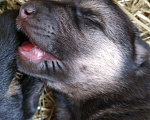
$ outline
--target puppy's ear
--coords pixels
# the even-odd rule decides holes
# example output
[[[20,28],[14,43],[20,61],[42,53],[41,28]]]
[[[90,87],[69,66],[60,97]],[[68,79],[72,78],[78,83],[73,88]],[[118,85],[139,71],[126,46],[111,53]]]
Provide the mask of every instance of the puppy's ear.
[[[136,37],[135,42],[135,59],[137,64],[141,65],[145,62],[149,60],[150,60],[150,46],[139,37]]]

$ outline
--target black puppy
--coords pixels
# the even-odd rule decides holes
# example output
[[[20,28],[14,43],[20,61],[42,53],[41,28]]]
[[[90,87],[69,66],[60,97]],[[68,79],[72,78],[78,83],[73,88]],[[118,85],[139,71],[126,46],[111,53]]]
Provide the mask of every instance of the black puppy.
[[[0,15],[0,120],[30,120],[35,113],[38,105],[39,98],[44,87],[43,83],[39,79],[35,78],[25,75],[16,75],[17,71],[16,59],[17,55],[17,50],[18,46],[25,37],[21,33],[17,32],[15,21],[15,20],[18,15],[19,11],[15,10],[11,10],[13,11],[7,11]]]
[[[31,41],[24,43],[19,49],[19,54],[18,67],[24,72],[30,75],[46,79],[47,84],[54,90],[57,105],[56,110],[56,119],[59,120],[150,120],[150,97],[149,93],[150,87],[150,63],[149,59],[150,47],[139,38],[138,32],[125,14],[114,4],[112,0],[76,0],[71,2],[43,0],[32,0],[22,6],[17,22],[19,28],[24,31]]]

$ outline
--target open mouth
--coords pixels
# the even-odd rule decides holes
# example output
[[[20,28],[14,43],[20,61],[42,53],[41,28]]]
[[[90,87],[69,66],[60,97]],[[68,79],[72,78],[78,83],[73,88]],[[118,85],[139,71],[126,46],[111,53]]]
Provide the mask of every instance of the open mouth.
[[[29,61],[36,64],[37,63],[39,63],[45,60],[52,61],[58,61],[58,59],[53,55],[40,49],[39,47],[33,44],[29,41],[25,41],[18,49],[19,55]]]

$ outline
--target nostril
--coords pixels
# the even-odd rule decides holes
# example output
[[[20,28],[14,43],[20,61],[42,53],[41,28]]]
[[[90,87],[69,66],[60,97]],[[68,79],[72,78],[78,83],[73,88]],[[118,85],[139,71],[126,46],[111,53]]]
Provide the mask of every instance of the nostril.
[[[21,18],[28,18],[26,17],[30,16],[35,13],[35,9],[31,8],[25,8],[27,9],[22,9],[20,15]]]
[[[25,9],[25,14],[29,16],[30,15],[34,14],[35,10],[31,9],[27,9],[26,11]]]

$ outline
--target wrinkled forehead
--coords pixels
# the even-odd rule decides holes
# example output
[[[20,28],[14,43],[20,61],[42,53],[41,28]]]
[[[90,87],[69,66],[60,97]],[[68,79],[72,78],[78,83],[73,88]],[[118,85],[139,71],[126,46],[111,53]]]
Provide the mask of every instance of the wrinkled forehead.
[[[31,1],[29,2],[33,4],[31,5],[36,7],[40,5],[45,4],[45,8],[46,6],[50,7],[50,5],[55,6],[55,5],[61,7],[70,7],[75,9],[79,9],[81,10],[82,8],[85,9],[92,11],[96,12],[94,13],[98,12],[98,14],[101,10],[101,8],[104,9],[102,8],[109,6],[107,5],[111,5],[115,4],[113,2],[113,0],[28,0]]]
[[[113,2],[113,0],[30,0],[28,1],[42,2],[50,2],[61,5],[65,5],[66,7],[66,5],[73,6],[78,5],[82,3],[89,2],[87,3],[91,2],[89,3],[101,4],[105,3],[106,4],[112,4]]]

